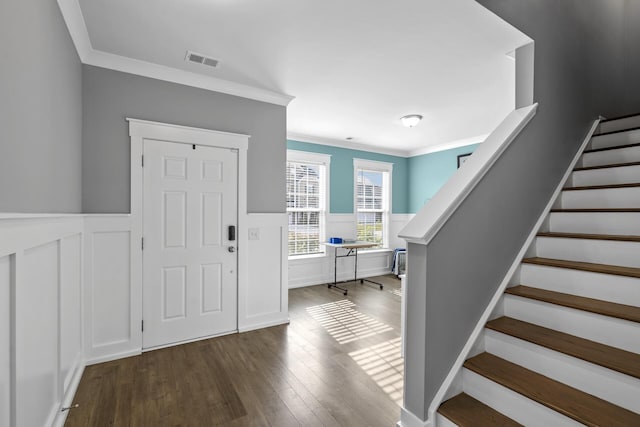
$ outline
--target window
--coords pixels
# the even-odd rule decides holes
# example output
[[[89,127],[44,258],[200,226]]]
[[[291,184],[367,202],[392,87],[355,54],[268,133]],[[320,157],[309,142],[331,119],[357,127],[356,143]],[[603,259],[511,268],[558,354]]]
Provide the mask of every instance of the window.
[[[319,243],[325,241],[325,220],[327,200],[328,175],[330,156],[319,154],[288,150],[287,155],[286,178],[286,191],[288,222],[288,256],[295,256],[317,254],[324,254],[324,247]]]
[[[388,248],[388,236],[390,209],[392,164],[388,163],[354,159],[355,187],[355,206],[357,233],[357,240],[376,243],[378,248]]]

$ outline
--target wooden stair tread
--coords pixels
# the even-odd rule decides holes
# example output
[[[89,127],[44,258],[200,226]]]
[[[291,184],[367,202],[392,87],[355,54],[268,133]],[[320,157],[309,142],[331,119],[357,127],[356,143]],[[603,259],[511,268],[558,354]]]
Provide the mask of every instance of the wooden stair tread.
[[[505,293],[508,294],[531,299],[580,310],[602,315],[621,319],[640,323],[640,307],[616,303],[607,301],[584,297],[521,285],[505,289]]]
[[[640,242],[640,236],[624,235],[593,234],[579,233],[550,232],[549,232],[540,232],[536,235],[540,237],[563,238],[585,239],[590,240],[608,240],[613,241],[636,242]]]
[[[493,426],[514,427],[521,425],[497,411],[470,396],[465,393],[461,393],[456,396],[442,403],[438,410],[439,413],[460,427],[489,427]]]
[[[518,338],[522,340],[596,364],[636,378],[640,379],[640,355],[635,353],[613,347],[558,331],[508,317],[501,317],[487,323],[486,328]]]
[[[523,259],[522,262],[526,264],[533,264],[553,267],[573,269],[597,273],[617,275],[631,277],[640,278],[640,268],[628,267],[612,265],[583,262],[536,257]]]
[[[632,127],[634,128],[619,129],[621,130],[610,131],[602,133],[594,134],[593,137],[600,136],[602,136],[614,134],[628,132],[640,130],[640,127]],[[633,117],[635,116],[630,116]]]
[[[592,153],[606,151],[621,149],[631,148],[638,147],[640,146],[640,143],[634,143],[630,144],[624,144],[610,147],[606,147],[594,149],[591,149],[583,151],[583,154],[588,153]]]
[[[596,185],[585,186],[567,187],[563,188],[563,191],[571,191],[594,190],[612,189],[621,188],[631,188],[640,187],[640,183],[628,183],[624,184],[618,184]]]
[[[635,426],[640,425],[640,415],[554,380],[488,353],[483,353],[465,361],[464,367],[532,400],[579,422],[591,426]]]
[[[577,208],[573,209],[551,209],[550,212],[559,213],[640,213],[640,208]]]
[[[640,162],[627,162],[625,163],[619,163],[602,165],[586,167],[580,167],[574,168],[573,172],[578,171],[584,171],[602,169],[614,168],[623,167],[636,166],[640,166]]]
[[[613,117],[609,118],[605,118],[601,120],[600,119],[600,123],[604,123],[618,120],[625,119],[633,117],[640,116],[640,113],[631,113],[633,114],[629,114]]]

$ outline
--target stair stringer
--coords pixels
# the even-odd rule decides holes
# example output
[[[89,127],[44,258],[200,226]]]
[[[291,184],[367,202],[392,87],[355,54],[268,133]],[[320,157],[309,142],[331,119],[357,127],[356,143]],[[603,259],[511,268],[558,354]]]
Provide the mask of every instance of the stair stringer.
[[[512,281],[518,272],[522,260],[529,255],[534,245],[537,234],[545,228],[547,219],[551,209],[555,206],[565,185],[569,180],[574,169],[578,163],[583,152],[589,144],[599,125],[600,119],[596,119],[569,165],[555,190],[524,243],[477,323],[435,396],[429,406],[428,415],[428,420],[432,420],[433,425],[437,427],[437,411],[442,402],[449,398],[462,392],[462,383],[461,378],[464,362],[484,347],[482,340],[484,335],[483,333],[486,323],[494,317],[505,290]]]

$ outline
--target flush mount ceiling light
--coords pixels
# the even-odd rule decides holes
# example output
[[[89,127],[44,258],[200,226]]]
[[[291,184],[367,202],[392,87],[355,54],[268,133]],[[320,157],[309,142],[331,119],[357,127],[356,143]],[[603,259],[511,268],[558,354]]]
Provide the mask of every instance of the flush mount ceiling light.
[[[423,116],[417,114],[414,114],[410,115],[403,116],[400,120],[405,127],[413,127],[417,125],[423,118]]]

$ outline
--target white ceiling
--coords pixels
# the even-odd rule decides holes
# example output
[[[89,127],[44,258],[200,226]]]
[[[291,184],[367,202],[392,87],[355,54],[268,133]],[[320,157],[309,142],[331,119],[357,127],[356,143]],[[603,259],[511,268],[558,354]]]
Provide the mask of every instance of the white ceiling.
[[[287,128],[290,137],[308,141],[335,143],[409,155],[477,140],[491,131],[514,106],[514,61],[505,54],[530,41],[527,37],[471,0],[315,0],[166,0],[142,1],[120,0],[101,1],[79,0],[92,49],[294,96],[288,107]],[[221,61],[221,67],[215,69],[183,61],[187,50],[210,55]],[[425,119],[415,128],[404,128],[398,119],[405,114],[421,114]]]

